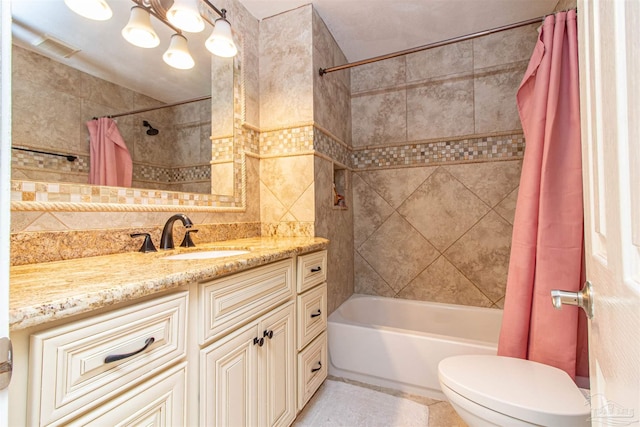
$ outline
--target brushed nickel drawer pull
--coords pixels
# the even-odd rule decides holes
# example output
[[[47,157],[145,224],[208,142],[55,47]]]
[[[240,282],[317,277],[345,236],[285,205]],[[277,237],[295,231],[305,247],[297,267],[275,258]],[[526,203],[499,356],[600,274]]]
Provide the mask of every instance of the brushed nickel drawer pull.
[[[110,363],[131,357],[144,351],[152,344],[154,343],[155,339],[151,337],[145,340],[145,345],[140,349],[131,353],[115,355],[110,355],[105,358],[104,363]]]
[[[322,365],[320,361],[318,363],[319,367],[318,368],[314,368],[310,371],[313,373],[314,373],[322,369]]]

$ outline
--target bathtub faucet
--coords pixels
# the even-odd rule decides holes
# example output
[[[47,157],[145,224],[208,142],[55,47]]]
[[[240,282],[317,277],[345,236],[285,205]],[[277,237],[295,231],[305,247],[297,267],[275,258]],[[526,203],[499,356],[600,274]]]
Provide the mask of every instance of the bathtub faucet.
[[[174,249],[173,230],[173,225],[176,220],[181,220],[185,228],[191,228],[193,225],[192,221],[184,214],[175,214],[168,219],[164,226],[161,237],[161,243],[160,245],[161,249]]]

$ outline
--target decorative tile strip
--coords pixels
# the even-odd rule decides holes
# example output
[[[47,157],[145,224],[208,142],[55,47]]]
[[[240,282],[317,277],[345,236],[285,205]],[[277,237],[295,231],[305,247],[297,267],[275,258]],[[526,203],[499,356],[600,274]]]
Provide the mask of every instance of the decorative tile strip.
[[[352,158],[351,151],[348,147],[320,129],[316,127],[314,130],[314,139],[313,143],[315,151],[325,155],[334,160],[350,168],[352,167]]]
[[[311,125],[304,126],[275,130],[264,131],[260,133],[260,154],[269,156],[313,151],[313,139],[314,127]]]
[[[12,149],[11,158],[12,168],[19,168],[40,169],[49,171],[53,171],[61,173],[72,173],[89,174],[89,156],[80,155],[76,155],[77,159],[71,162],[64,157],[57,156],[46,154],[27,152],[20,150]]]
[[[203,210],[209,210],[213,207],[239,208],[243,206],[235,197],[215,195],[167,191],[101,186],[95,186],[73,183],[52,183],[12,180],[11,193],[12,209],[19,210],[80,211],[159,211],[171,206],[179,206],[188,211]]]
[[[133,181],[149,181],[161,183],[180,183],[207,180],[211,179],[211,172],[210,165],[201,165],[186,167],[166,168],[141,164],[134,164],[133,171]]]
[[[233,150],[234,140],[233,136],[229,137],[212,139],[211,142],[212,151],[211,154],[211,162],[231,161],[233,157]]]
[[[523,157],[525,145],[524,136],[521,132],[514,134],[472,137],[463,139],[409,143],[400,145],[373,147],[352,150],[353,169],[359,169],[434,164],[459,163],[459,162],[498,159],[518,159]]]

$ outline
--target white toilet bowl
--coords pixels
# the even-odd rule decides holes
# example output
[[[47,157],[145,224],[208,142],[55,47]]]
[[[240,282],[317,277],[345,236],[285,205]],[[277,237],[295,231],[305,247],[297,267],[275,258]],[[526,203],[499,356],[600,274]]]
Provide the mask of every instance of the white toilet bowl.
[[[531,361],[514,358],[497,356],[466,355],[447,358],[441,361],[438,367],[440,384],[443,392],[462,419],[471,427],[494,426],[560,426],[565,427],[590,426],[590,405],[586,397],[565,372],[557,368]]]

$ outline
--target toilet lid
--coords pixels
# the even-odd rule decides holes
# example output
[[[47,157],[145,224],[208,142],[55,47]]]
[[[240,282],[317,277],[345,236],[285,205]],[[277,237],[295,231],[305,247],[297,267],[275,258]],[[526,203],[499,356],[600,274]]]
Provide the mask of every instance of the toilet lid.
[[[527,360],[497,356],[465,355],[447,358],[440,362],[438,370],[441,383],[467,399],[500,413],[535,424],[544,425],[558,425],[559,420],[564,420],[567,424],[584,424],[590,414],[590,405],[568,374],[557,368]]]

